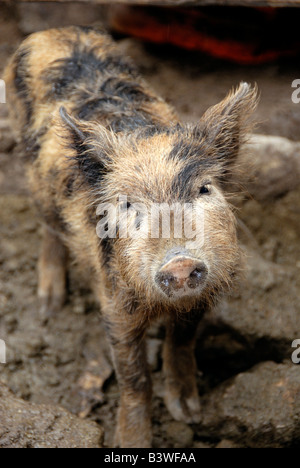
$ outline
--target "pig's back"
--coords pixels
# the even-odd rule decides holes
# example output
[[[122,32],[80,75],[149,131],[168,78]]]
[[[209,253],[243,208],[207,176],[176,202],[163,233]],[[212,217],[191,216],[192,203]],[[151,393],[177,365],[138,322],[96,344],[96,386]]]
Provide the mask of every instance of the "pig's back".
[[[69,112],[84,120],[96,120],[116,132],[125,131],[132,131],[141,126],[149,125],[168,124],[176,118],[172,109],[145,84],[131,60],[123,56],[110,36],[103,31],[87,27],[69,27],[61,29],[54,29],[33,34],[26,39],[12,58],[5,72],[10,107],[17,132],[22,139],[33,140],[46,133],[50,125],[52,116],[56,114],[61,105],[65,106]]]

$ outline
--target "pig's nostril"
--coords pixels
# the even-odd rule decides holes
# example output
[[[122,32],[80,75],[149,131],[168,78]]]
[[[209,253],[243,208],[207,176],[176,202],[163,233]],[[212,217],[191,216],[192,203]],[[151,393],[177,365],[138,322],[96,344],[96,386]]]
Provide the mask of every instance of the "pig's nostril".
[[[167,293],[173,286],[176,281],[176,279],[172,274],[168,273],[159,273],[156,277],[156,281],[163,291]]]
[[[196,268],[190,275],[188,282],[188,286],[192,289],[196,289],[200,284],[203,280],[205,275],[205,271],[204,269]]]
[[[193,277],[197,277],[202,275],[202,273],[197,267],[191,274],[190,276]]]
[[[171,279],[169,278],[164,278],[162,279],[161,280],[161,284],[166,287],[168,288],[169,287],[171,283]]]

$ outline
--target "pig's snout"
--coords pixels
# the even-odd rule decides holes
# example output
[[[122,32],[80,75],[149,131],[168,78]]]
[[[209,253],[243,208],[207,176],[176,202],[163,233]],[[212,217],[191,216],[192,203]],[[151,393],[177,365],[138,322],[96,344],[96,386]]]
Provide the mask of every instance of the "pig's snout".
[[[206,265],[202,262],[196,259],[190,257],[174,255],[172,259],[165,263],[156,276],[156,283],[167,296],[171,298],[176,298],[194,296],[201,291],[206,280],[208,272]]]

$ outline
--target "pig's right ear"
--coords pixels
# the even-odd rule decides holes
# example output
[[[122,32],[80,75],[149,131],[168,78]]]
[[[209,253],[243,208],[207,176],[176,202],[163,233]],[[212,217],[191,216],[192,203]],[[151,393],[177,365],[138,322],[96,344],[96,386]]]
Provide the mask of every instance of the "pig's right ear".
[[[244,142],[253,125],[250,118],[258,103],[258,95],[257,86],[251,87],[248,83],[242,82],[237,89],[228,94],[226,98],[218,104],[210,108],[202,117],[200,124],[201,131],[209,145],[213,157],[219,162],[223,163],[224,167],[232,165],[236,161],[241,144]]]
[[[91,122],[87,122],[77,119],[69,114],[65,108],[61,106],[60,111],[60,116],[67,133],[66,137],[68,144],[76,153],[75,159],[78,163],[79,168],[86,170],[90,169],[91,173],[94,172],[97,165],[104,166],[110,161],[110,154],[112,154],[112,135],[106,128],[99,124]]]

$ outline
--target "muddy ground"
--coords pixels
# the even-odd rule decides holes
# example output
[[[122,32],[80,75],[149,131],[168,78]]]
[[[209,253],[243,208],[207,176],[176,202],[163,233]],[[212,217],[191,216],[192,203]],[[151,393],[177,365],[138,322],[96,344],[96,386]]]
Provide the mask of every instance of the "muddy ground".
[[[199,391],[205,404],[203,424],[191,427],[173,421],[164,407],[160,352],[164,331],[160,325],[150,330],[149,345],[154,384],[153,415],[155,447],[198,447],[275,446],[300,447],[300,368],[291,362],[291,342],[300,336],[299,292],[300,288],[300,188],[279,198],[266,202],[257,202],[254,194],[238,201],[241,224],[240,237],[248,256],[248,273],[240,292],[222,303],[200,328],[197,352],[199,367]],[[22,159],[7,127],[6,105],[0,104],[0,336],[7,344],[7,365],[0,365],[0,379],[20,398],[36,404],[58,405],[83,418],[91,419],[104,428],[106,446],[111,447],[118,401],[118,387],[112,370],[100,313],[88,289],[76,270],[70,272],[69,299],[59,317],[44,326],[40,320],[36,296],[37,282],[36,268],[40,242],[40,223],[32,206],[24,174]],[[283,136],[295,141],[300,140],[300,106],[291,102],[291,82],[300,76],[299,65],[293,60],[256,67],[245,67],[221,62],[199,54],[191,54],[167,47],[145,46],[131,39],[118,39],[140,66],[144,75],[157,91],[175,106],[184,121],[196,122],[207,107],[221,99],[229,88],[243,80],[257,82],[261,93],[261,102],[255,115],[259,122],[256,132]],[[61,11],[53,10],[37,18],[37,11],[27,8],[9,10],[0,5],[0,78],[6,60],[26,34],[39,28],[61,24]],[[64,15],[64,23],[91,23],[100,10],[96,10],[86,17],[79,8]]]

